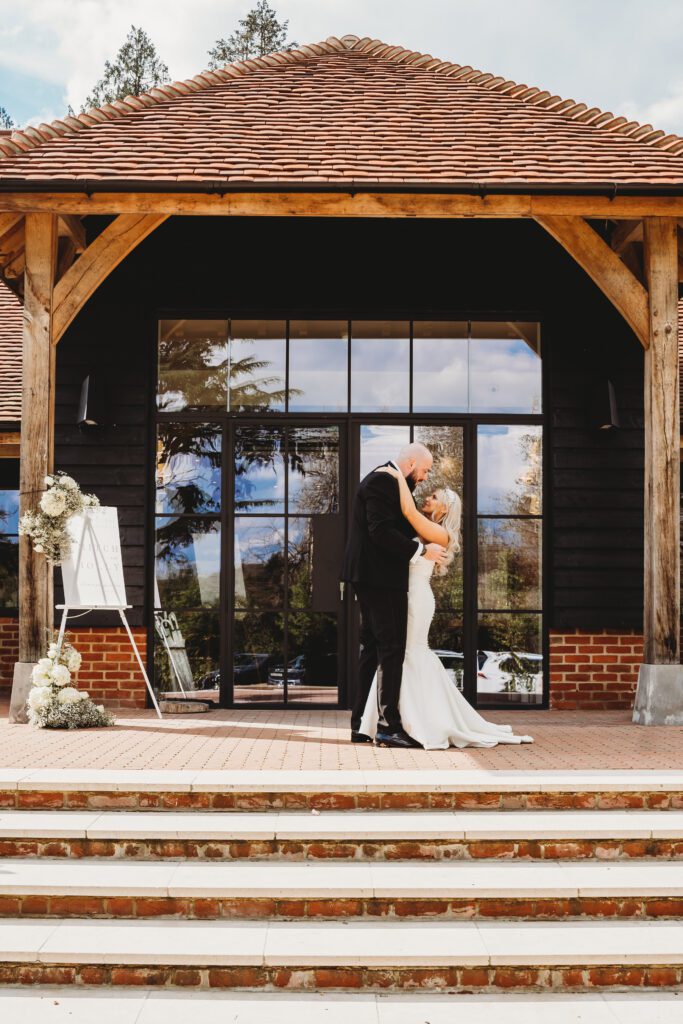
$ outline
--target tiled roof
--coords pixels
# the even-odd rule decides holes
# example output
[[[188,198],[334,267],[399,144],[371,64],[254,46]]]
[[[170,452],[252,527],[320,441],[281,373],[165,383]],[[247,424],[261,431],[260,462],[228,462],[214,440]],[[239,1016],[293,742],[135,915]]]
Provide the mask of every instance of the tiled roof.
[[[5,284],[0,280],[0,423],[20,420],[21,410],[22,366],[22,334],[23,312],[21,303]]]
[[[628,186],[646,191],[649,186],[683,187],[683,139],[543,91],[368,38],[348,36],[236,64],[44,126],[26,128],[0,140],[0,184],[48,187],[58,181],[103,186],[212,187],[217,185],[348,186],[538,187],[565,188]]]

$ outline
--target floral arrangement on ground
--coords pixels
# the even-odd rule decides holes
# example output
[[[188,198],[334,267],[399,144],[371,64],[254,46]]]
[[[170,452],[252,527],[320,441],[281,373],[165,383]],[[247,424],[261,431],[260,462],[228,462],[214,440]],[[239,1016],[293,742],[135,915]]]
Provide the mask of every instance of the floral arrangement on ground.
[[[77,673],[81,664],[81,655],[65,636],[60,646],[57,632],[52,632],[46,657],[40,659],[32,671],[31,686],[27,702],[28,719],[31,724],[43,728],[64,728],[68,729],[109,726],[115,724],[114,716],[101,705],[96,705],[85,691],[80,690],[72,684],[72,675]]]
[[[71,476],[61,471],[44,478],[46,489],[40,500],[38,509],[26,511],[22,516],[19,525],[19,534],[29,536],[33,542],[34,550],[45,554],[48,561],[53,564],[61,564],[69,555],[71,548],[71,540],[68,529],[69,518],[87,508],[99,506],[99,500],[95,495],[82,493],[78,484]]]

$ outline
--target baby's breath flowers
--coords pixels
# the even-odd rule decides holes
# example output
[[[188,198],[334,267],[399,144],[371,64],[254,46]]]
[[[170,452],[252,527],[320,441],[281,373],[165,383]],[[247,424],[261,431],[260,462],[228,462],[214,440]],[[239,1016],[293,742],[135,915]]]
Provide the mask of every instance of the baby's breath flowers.
[[[76,481],[66,473],[58,472],[43,478],[47,489],[41,497],[38,509],[26,511],[19,522],[19,533],[31,537],[35,550],[44,554],[51,564],[61,564],[70,553],[71,541],[68,531],[68,521],[71,516],[80,512],[87,508],[99,505],[99,499],[94,495],[82,493]]]

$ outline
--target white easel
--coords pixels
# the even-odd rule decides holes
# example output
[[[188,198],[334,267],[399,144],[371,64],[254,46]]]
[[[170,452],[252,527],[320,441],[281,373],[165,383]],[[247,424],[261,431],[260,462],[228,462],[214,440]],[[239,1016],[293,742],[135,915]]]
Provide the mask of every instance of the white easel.
[[[163,718],[159,706],[125,613],[131,606],[126,600],[117,512],[117,508],[96,506],[70,518],[69,527],[72,543],[71,555],[61,564],[66,603],[55,606],[62,611],[62,615],[57,644],[61,652],[69,612],[78,611],[82,615],[95,610],[118,611],[126,631],[158,717]]]

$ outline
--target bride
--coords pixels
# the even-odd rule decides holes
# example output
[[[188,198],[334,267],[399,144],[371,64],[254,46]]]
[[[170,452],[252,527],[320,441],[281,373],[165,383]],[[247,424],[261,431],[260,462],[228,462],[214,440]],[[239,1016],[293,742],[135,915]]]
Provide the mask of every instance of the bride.
[[[449,747],[492,747],[500,743],[533,743],[532,737],[514,735],[511,726],[493,724],[485,720],[465,699],[435,653],[429,649],[428,636],[435,609],[435,601],[430,579],[436,563],[422,557],[410,565],[409,576],[407,635],[399,703],[401,718],[404,730],[426,749],[445,749]],[[380,470],[393,475],[399,485],[402,513],[414,528],[422,541],[440,543],[447,548],[448,556],[445,563],[435,570],[444,574],[460,548],[459,540],[461,507],[459,496],[449,489],[438,490],[424,500],[421,512],[417,509],[404,475],[388,465]],[[376,675],[368,697],[359,732],[374,738],[378,721],[377,698],[377,679]]]

